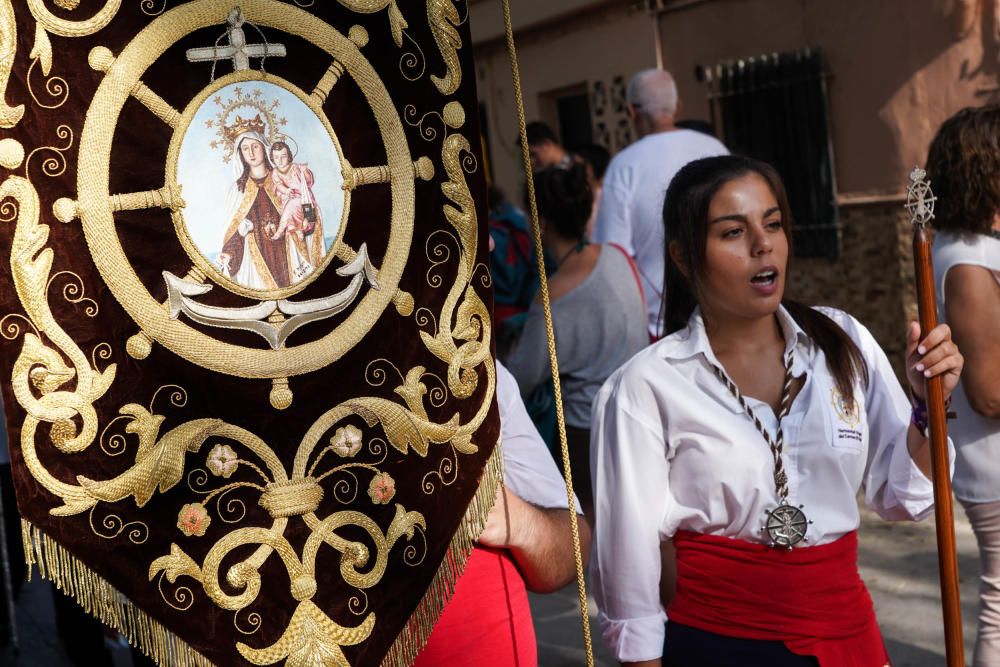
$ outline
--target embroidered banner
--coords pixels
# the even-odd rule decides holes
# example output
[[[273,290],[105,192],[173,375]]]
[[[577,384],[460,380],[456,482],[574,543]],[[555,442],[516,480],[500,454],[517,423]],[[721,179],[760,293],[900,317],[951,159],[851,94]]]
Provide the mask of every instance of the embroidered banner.
[[[29,560],[90,612],[123,632],[162,665],[405,665],[423,645],[481,528],[501,477],[484,228],[484,188],[466,2],[387,0],[0,0],[0,370],[18,499]]]

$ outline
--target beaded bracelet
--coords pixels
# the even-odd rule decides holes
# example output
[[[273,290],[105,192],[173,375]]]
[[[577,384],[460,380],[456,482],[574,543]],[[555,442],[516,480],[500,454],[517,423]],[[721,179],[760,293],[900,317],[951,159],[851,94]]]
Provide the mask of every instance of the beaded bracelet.
[[[929,426],[929,418],[927,404],[923,399],[911,393],[911,422],[921,434],[926,434]]]
[[[929,416],[926,401],[911,392],[911,423],[917,428],[920,433],[926,434],[929,426]],[[949,396],[945,403],[946,418],[951,419],[955,417],[955,413],[948,411],[951,404],[951,397]]]

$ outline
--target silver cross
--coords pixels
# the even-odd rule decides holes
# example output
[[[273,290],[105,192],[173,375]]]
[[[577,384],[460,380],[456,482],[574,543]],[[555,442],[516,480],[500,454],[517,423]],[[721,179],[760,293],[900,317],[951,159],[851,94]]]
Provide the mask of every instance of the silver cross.
[[[216,62],[228,59],[232,61],[234,70],[239,71],[250,69],[250,58],[261,58],[279,56],[285,56],[287,52],[285,46],[281,44],[248,44],[243,27],[245,22],[240,7],[234,7],[229,13],[227,20],[228,45],[220,46],[193,48],[186,51],[186,56],[189,62]]]

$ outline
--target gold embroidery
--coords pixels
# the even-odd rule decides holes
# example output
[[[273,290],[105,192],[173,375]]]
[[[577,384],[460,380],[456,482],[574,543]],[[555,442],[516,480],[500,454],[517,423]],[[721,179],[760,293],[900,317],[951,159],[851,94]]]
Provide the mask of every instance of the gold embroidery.
[[[318,340],[278,350],[261,350],[224,343],[179,320],[172,319],[166,309],[148,293],[118,244],[109,197],[107,168],[118,110],[143,73],[167,48],[189,32],[216,24],[232,7],[224,0],[207,0],[194,6],[189,3],[170,10],[155,20],[119,54],[93,101],[80,139],[77,210],[95,262],[111,292],[140,327],[142,334],[129,342],[128,352],[138,359],[149,355],[149,341],[157,341],[179,356],[208,369],[245,378],[286,378],[314,371],[337,360],[366,334],[391,299],[400,313],[412,313],[412,298],[396,289],[408,255],[413,224],[414,168],[401,122],[383,83],[353,42],[311,14],[285,4],[250,0],[241,5],[246,20],[297,34],[328,52],[361,87],[373,110],[386,150],[392,201],[388,248],[377,275],[380,288],[367,291],[348,317],[334,330]],[[176,152],[181,131],[176,131],[170,149]],[[259,78],[259,73],[241,72],[226,81],[242,76]],[[303,93],[295,92],[306,104],[316,104]],[[197,267],[218,282],[222,278]],[[198,255],[188,250],[199,265]],[[329,254],[344,255],[339,249]]]
[[[462,73],[457,51],[462,45],[461,38],[456,27],[459,23],[459,15],[457,9],[451,0],[427,0],[427,16],[434,38],[447,69],[445,76],[441,78],[432,74],[430,78],[442,95],[450,95],[456,92],[461,83]]]
[[[36,104],[40,107],[46,109],[55,109],[60,107],[67,101],[69,94],[69,86],[64,78],[57,76],[49,76],[52,63],[52,48],[47,34],[40,26],[36,26],[35,42],[29,56],[33,60],[25,77],[29,93]],[[32,84],[32,74],[37,64],[41,66],[43,75],[46,79],[45,84],[45,92],[57,101],[51,104],[45,104],[38,97]]]
[[[17,50],[17,30],[11,0],[0,0],[0,128],[10,128],[15,126],[24,115],[24,104],[11,107],[6,102],[6,93]]]
[[[22,144],[16,140],[11,138],[0,139],[0,166],[8,170],[12,171],[18,168],[23,162],[25,156]],[[15,218],[12,217],[3,221],[8,222]]]
[[[89,18],[75,21],[60,18],[51,13],[45,6],[43,0],[27,0],[29,10],[39,25],[49,32],[65,37],[78,37],[90,35],[106,27],[118,12],[122,0],[107,0],[98,12]]]
[[[421,337],[429,351],[449,364],[448,375],[449,390],[458,398],[467,398],[475,391],[478,380],[473,369],[489,359],[490,319],[488,310],[470,284],[474,266],[477,238],[476,215],[472,197],[465,180],[461,155],[470,151],[469,141],[459,134],[452,134],[444,141],[442,159],[449,181],[442,184],[442,192],[458,206],[445,205],[444,210],[446,219],[456,230],[460,243],[460,250],[458,274],[443,306],[436,333],[432,335],[422,331]],[[465,341],[460,347],[456,346],[455,340]],[[456,321],[453,329],[452,324],[453,314]]]
[[[104,436],[119,419],[136,442],[134,465],[107,481],[78,476],[75,484],[57,479],[44,468],[35,450],[39,426],[63,455],[83,451],[98,437],[94,405],[115,378],[115,363],[99,371],[96,359],[110,360],[110,347],[99,343],[88,358],[55,322],[47,302],[53,254],[46,246],[48,227],[39,223],[39,198],[27,178],[10,177],[0,185],[1,214],[18,216],[10,262],[29,325],[12,379],[17,399],[28,413],[22,428],[22,451],[28,468],[42,486],[63,500],[53,515],[88,514],[92,530],[106,538],[144,539],[140,522],[127,522],[117,514],[95,515],[99,504],[131,499],[141,509],[155,494],[173,489],[185,476],[185,459],[211,446],[206,465],[215,478],[228,479],[239,465],[255,470],[264,483],[237,481],[210,490],[213,479],[200,467],[188,472],[188,486],[203,498],[179,508],[178,539],[203,539],[225,525],[210,526],[214,515],[226,524],[240,521],[247,512],[242,500],[232,499],[223,509],[223,498],[237,488],[255,489],[274,520],[270,527],[240,528],[217,540],[200,566],[176,544],[148,570],[166,604],[180,611],[192,606],[194,594],[186,585],[169,589],[182,575],[195,580],[218,606],[239,613],[256,599],[261,583],[260,567],[276,553],[289,573],[289,590],[300,603],[283,635],[273,646],[261,649],[238,644],[241,655],[258,665],[287,659],[287,665],[347,664],[339,648],[365,641],[375,626],[372,612],[355,628],[341,626],[315,606],[317,553],[324,544],[340,553],[340,574],[358,593],[348,604],[352,615],[363,616],[369,604],[364,590],[380,582],[395,544],[401,544],[404,564],[418,566],[427,555],[424,516],[395,504],[395,516],[385,532],[362,511],[340,511],[323,518],[315,516],[329,475],[336,502],[392,503],[396,481],[379,467],[392,448],[426,457],[432,443],[448,446],[438,469],[443,484],[458,467],[458,455],[479,451],[471,438],[490,410],[496,379],[489,355],[491,331],[488,310],[472,286],[477,245],[476,214],[464,172],[475,165],[467,138],[454,133],[445,140],[441,158],[446,174],[444,215],[457,234],[459,271],[438,317],[425,308],[433,323],[433,335],[422,332],[423,343],[448,366],[446,380],[420,366],[409,369],[395,388],[396,399],[362,397],[349,399],[320,416],[301,439],[290,477],[272,449],[252,433],[217,419],[195,419],[161,433],[165,418],[153,411],[159,392],[172,389],[171,404],[181,407],[187,399],[181,387],[159,387],[147,408],[129,403],[101,430],[100,447],[111,456],[121,454],[130,446],[125,435]],[[97,265],[115,297],[143,329],[126,344],[129,355],[144,359],[155,339],[179,355],[216,371],[273,379],[272,401],[290,400],[288,377],[327,365],[364,336],[391,298],[402,315],[413,313],[413,297],[397,288],[413,232],[413,178],[432,179],[435,165],[426,157],[412,161],[401,122],[381,81],[358,50],[357,30],[348,39],[308,13],[264,0],[245,0],[242,10],[250,20],[298,34],[325,50],[358,83],[373,109],[387,152],[386,177],[392,196],[389,248],[378,276],[381,290],[373,290],[339,328],[323,339],[291,349],[261,351],[222,345],[191,329],[163,323],[163,308],[143,289],[125,257],[115,257],[114,211],[158,207],[178,212],[185,206],[169,169],[163,189],[109,196],[107,167],[118,111],[128,94],[138,98],[167,123],[174,117],[139,78],[165,49],[193,30],[212,25],[231,8],[224,0],[206,0],[169,11],[125,48],[111,69],[111,51],[94,49],[91,60],[108,74],[89,111],[80,140],[77,199],[61,198],[52,208],[63,223],[79,217]],[[407,665],[429,633],[431,623],[449,594],[489,510],[503,472],[499,444],[494,451],[475,497],[426,595],[384,664]],[[72,575],[90,583],[77,588],[81,604],[125,609],[104,620],[112,625],[138,624],[163,664],[194,665],[208,662],[125,602],[104,581],[81,565],[70,574],[61,548],[36,531],[25,537],[30,559],[58,583]],[[354,415],[386,435],[369,439],[369,451],[383,459],[375,464],[348,461],[362,432],[352,424],[341,425],[328,447],[315,454],[318,444],[343,420]],[[443,408],[449,392],[458,399],[470,398],[479,387],[482,399],[475,414],[463,424],[458,413],[439,423],[429,418],[424,402]],[[387,7],[397,44],[407,26],[393,0],[341,0],[346,7],[373,12]],[[36,148],[24,161],[26,177],[32,155],[47,148],[58,154],[43,161],[42,172],[54,177],[67,169],[63,153],[73,145],[72,129],[63,125],[58,130],[69,146]],[[283,534],[291,518],[301,516],[311,532],[299,556]],[[92,20],[52,25],[35,16],[49,32],[95,26],[120,3],[108,1]],[[451,130],[464,125],[464,109],[453,101],[437,114]],[[52,56],[47,34],[39,28],[37,61],[46,75]],[[0,141],[0,163],[23,162],[21,144]],[[253,554],[220,573],[223,560],[237,548],[256,544]],[[338,453],[340,464],[315,475],[326,452]],[[0,332],[8,339],[21,333],[20,325],[0,319]],[[74,303],[85,302],[82,280],[77,291],[63,286],[64,297]],[[364,543],[337,534],[346,525],[363,530]],[[170,150],[177,147],[191,103],[178,120]],[[263,468],[237,454],[233,447],[247,449],[263,462]],[[261,625],[260,615],[253,612],[246,617],[253,631]],[[442,11],[443,27],[453,30],[452,12]],[[359,474],[373,473],[365,496]],[[191,280],[204,281],[205,269],[196,265]],[[354,251],[330,248],[339,257]]]
[[[268,484],[264,493],[261,497],[259,503],[274,518],[299,516],[316,511],[324,495],[322,488],[314,478],[288,480],[287,481]]]
[[[391,33],[397,46],[401,46],[403,32],[408,26],[397,5],[396,0],[338,0],[340,4],[355,12],[367,14],[376,13],[388,7]]]
[[[411,615],[404,630],[400,633],[383,661],[383,666],[400,667],[411,665],[417,654],[424,646],[446,602],[454,591],[455,583],[463,571],[474,542],[485,526],[488,515],[495,501],[497,488],[503,481],[503,461],[502,444],[498,441],[484,470],[479,486],[460,527],[453,536],[446,555],[418,607]]]
[[[24,160],[24,167],[26,178],[30,179],[29,168],[33,157],[38,153],[44,151],[50,151],[54,153],[42,161],[42,171],[45,176],[56,177],[65,173],[67,166],[65,154],[73,145],[74,138],[72,129],[66,125],[59,125],[56,129],[56,136],[60,139],[66,140],[66,146],[43,146],[33,149]]]
[[[95,506],[88,514],[89,521],[92,532],[99,537],[110,540],[116,538],[127,530],[129,540],[135,544],[142,544],[149,538],[149,525],[142,521],[125,522],[121,517],[115,514],[109,514],[100,520],[100,528],[95,526],[94,518]]]
[[[63,298],[69,303],[74,304],[87,303],[84,313],[88,317],[95,317],[99,311],[98,303],[85,295],[85,290],[82,280],[79,275],[71,271],[63,270],[52,275],[49,279],[46,285],[46,293],[53,283],[59,276],[69,276],[70,280],[63,286],[62,291]],[[93,366],[98,365],[94,362]]]
[[[375,616],[372,612],[359,627],[351,628],[344,627],[334,622],[314,604],[304,600],[297,607],[286,631],[274,645],[262,650],[255,649],[238,642],[237,647],[243,657],[255,665],[271,665],[286,658],[285,667],[341,667],[349,664],[340,647],[356,645],[366,640],[371,633],[375,623]]]
[[[149,16],[157,16],[161,14],[166,10],[167,0],[163,0],[161,5],[158,10],[155,4],[155,0],[141,0],[140,5],[141,8],[144,13]]]

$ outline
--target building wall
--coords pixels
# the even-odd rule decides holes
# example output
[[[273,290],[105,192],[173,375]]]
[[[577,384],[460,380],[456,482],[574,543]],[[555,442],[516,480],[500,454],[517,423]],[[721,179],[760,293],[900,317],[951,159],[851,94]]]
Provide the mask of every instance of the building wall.
[[[553,108],[545,104],[548,93],[578,86],[588,89],[602,88],[610,94],[616,87],[622,88],[633,72],[655,65],[655,36],[653,19],[647,11],[635,8],[632,2],[560,2],[552,5],[534,0],[514,1],[511,7],[527,121],[542,119],[558,130]],[[508,54],[499,17],[499,0],[473,4],[471,16],[480,102],[485,105],[492,173],[495,181],[515,202],[520,202],[523,179],[520,150],[516,145],[518,129]],[[625,117],[609,103],[605,113],[613,127]],[[615,144],[613,134],[606,143]],[[564,9],[563,13],[553,13],[556,8]],[[519,24],[518,16],[527,16]]]
[[[911,251],[906,212],[899,205],[889,204],[848,207],[840,211],[842,255],[838,261],[795,258],[791,266],[788,296],[803,303],[831,306],[850,312],[869,328],[886,352],[902,379],[905,352],[904,335],[905,323],[915,316],[915,297]]]
[[[674,73],[689,116],[708,116],[706,88],[695,80],[694,65],[812,46],[823,50],[833,77],[829,85],[837,176],[841,197],[848,200],[855,196],[901,192],[910,168],[925,160],[927,147],[940,122],[962,107],[981,104],[995,94],[998,68],[996,39],[992,37],[992,3],[983,1],[983,14],[965,37],[956,37],[950,9],[961,3],[897,0],[711,0],[661,14],[660,25],[665,67]]]
[[[840,260],[796,259],[790,295],[807,302],[833,305],[849,311],[871,328],[902,377],[904,325],[916,316],[910,230],[901,202],[910,168],[925,162],[928,145],[941,122],[964,106],[979,105],[997,97],[998,43],[994,28],[998,18],[991,2],[983,2],[978,14],[959,32],[954,12],[962,3],[897,0],[718,0],[676,3],[673,11],[669,0],[659,19],[664,64],[677,78],[686,116],[709,117],[706,87],[695,79],[695,66],[765,53],[819,47],[824,53],[832,75],[829,85],[832,133],[842,229],[842,254]]]

